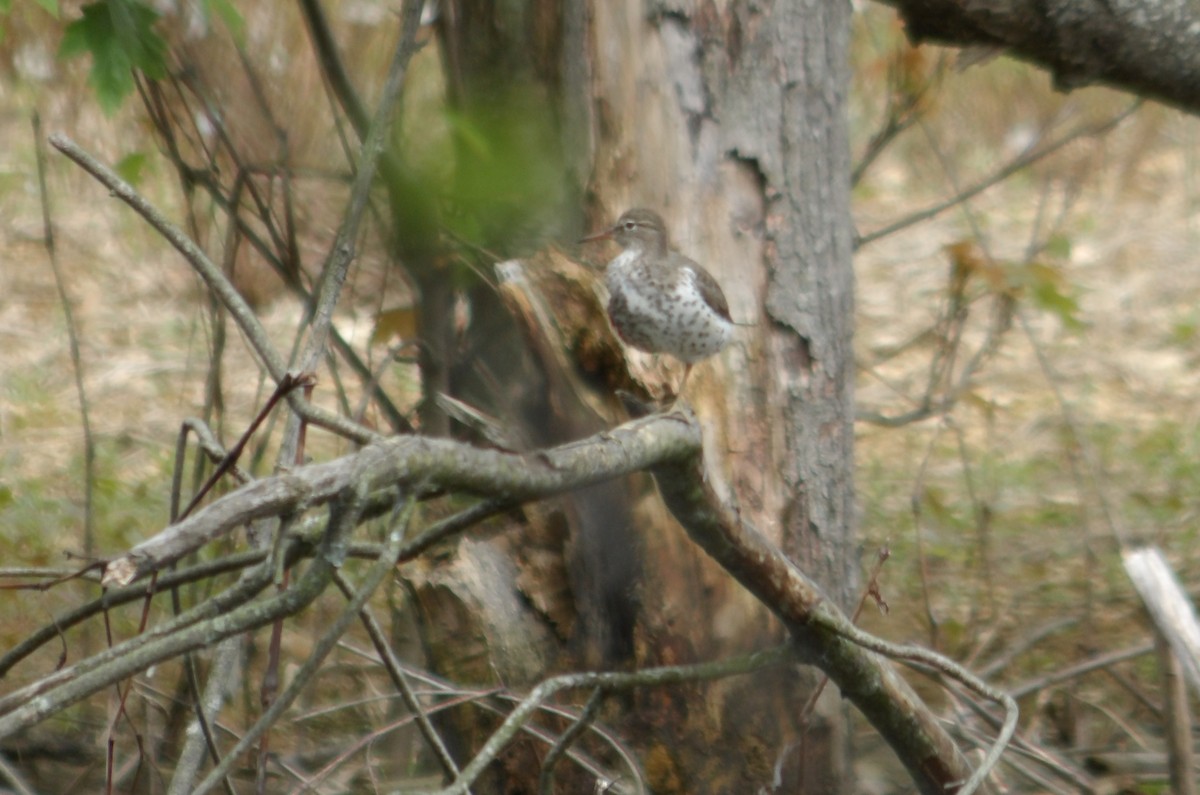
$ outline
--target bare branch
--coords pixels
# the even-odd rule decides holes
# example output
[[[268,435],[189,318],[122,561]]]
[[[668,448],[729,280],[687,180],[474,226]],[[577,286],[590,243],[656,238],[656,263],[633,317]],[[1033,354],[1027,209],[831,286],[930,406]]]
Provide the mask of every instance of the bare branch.
[[[193,790],[194,795],[207,793],[220,784],[231,768],[263,735],[280,717],[317,675],[325,658],[356,619],[366,602],[396,565],[404,536],[413,513],[414,503],[410,498],[397,519],[388,530],[384,553],[371,568],[343,611],[328,629],[322,634],[315,647],[288,684],[287,688],[243,735],[237,743]],[[357,526],[366,497],[365,488],[361,487],[349,495],[336,520],[341,526],[336,534],[346,537]]]
[[[1009,716],[988,762],[994,761],[1015,719],[1015,704],[949,661],[923,649],[890,646],[857,630],[777,548],[721,505],[701,472],[700,429],[689,415],[673,414],[640,419],[586,440],[525,456],[486,450],[443,439],[399,437],[378,442],[353,455],[248,484],[135,548],[109,568],[133,576],[154,571],[202,543],[255,517],[294,515],[322,503],[334,503],[321,552],[292,589],[247,604],[271,579],[269,564],[234,586],[164,624],[0,700],[0,736],[28,726],[111,683],[159,662],[300,611],[330,584],[334,568],[347,553],[350,533],[360,520],[366,495],[397,488],[411,499],[431,491],[461,491],[492,496],[461,521],[451,516],[447,526],[463,526],[504,504],[539,498],[652,466],[666,502],[692,538],[786,623],[800,659],[824,670],[906,760],[922,791],[943,793],[945,786],[960,785],[972,774],[954,744],[897,673],[866,649],[921,662],[958,679],[979,695],[1003,703]],[[607,673],[569,686],[553,679],[543,687],[610,685]],[[469,782],[483,761],[463,769],[459,782]],[[380,557],[397,560],[408,550],[400,547]],[[974,786],[987,771],[977,770],[968,785]],[[521,725],[520,708],[509,719]]]
[[[50,143],[91,174],[115,195],[140,214],[183,255],[234,318],[264,367],[276,383],[282,381],[287,371],[284,359],[275,348],[253,311],[229,280],[194,242],[124,180],[65,136],[55,133],[50,136]],[[361,443],[365,443],[376,437],[374,433],[342,417],[313,405],[293,393],[288,400],[292,409],[309,421]]]
[[[50,196],[46,182],[46,161],[40,116],[35,112],[33,116],[33,128],[39,192],[43,219],[43,241],[54,278],[64,316],[75,387],[79,403],[84,457],[84,508],[83,551],[85,557],[92,557],[95,549],[93,498],[94,494],[96,447],[90,419],[89,403],[84,382],[83,366],[79,341],[80,333],[56,249]]]
[[[0,702],[0,737],[7,736],[37,723],[44,719],[116,682],[142,672],[154,664],[214,645],[228,637],[263,626],[282,616],[291,615],[303,609],[323,592],[331,579],[333,565],[327,557],[319,556],[292,589],[257,602],[246,603],[247,595],[257,593],[272,582],[269,569],[199,604],[173,619],[5,696]]]
[[[400,660],[396,655],[384,630],[368,607],[364,606],[360,612],[360,619],[374,646],[380,661],[398,691],[416,723],[419,730],[448,777],[458,775],[459,769],[416,694]],[[335,583],[346,598],[351,598],[353,591],[340,571],[335,577]]]
[[[1016,698],[1022,698],[1058,683],[1070,680],[1094,671],[1099,670],[1123,661],[1133,659],[1151,653],[1155,648],[1152,640],[1134,646],[1106,653],[1011,688],[1009,692]]]
[[[1059,150],[1082,137],[1101,136],[1112,130],[1142,106],[1143,100],[1137,99],[1127,108],[1104,122],[1083,125],[1054,140],[1026,151],[975,184],[962,189],[954,196],[925,209],[910,214],[881,228],[859,236],[854,243],[856,249],[869,244],[889,235],[927,220],[963,203]]]
[[[1072,0],[999,0],[995,2],[965,2],[961,0],[881,0],[896,9],[905,20],[911,41],[999,49],[1050,71],[1057,88],[1064,91],[1100,83],[1170,104],[1192,113],[1200,111],[1200,12],[1195,4],[1186,2],[1104,2],[1082,3]]]
[[[106,566],[105,584],[124,585],[145,574],[160,569],[214,539],[253,520],[298,513],[329,502],[356,485],[356,478],[363,478],[370,492],[396,485],[422,494],[443,490],[462,491],[512,501],[531,500],[596,483],[666,461],[694,455],[700,450],[699,427],[675,415],[657,416],[633,422],[594,437],[535,454],[521,455],[477,448],[450,440],[408,436],[386,439],[348,456],[250,483],[138,545]]]
[[[583,711],[552,747],[543,760],[543,766],[539,776],[539,795],[553,795],[554,790],[553,786],[554,770],[559,761],[595,718],[606,697],[606,691],[601,688],[595,688]]]
[[[382,96],[363,143],[357,172],[343,221],[333,245],[312,307],[314,314],[312,332],[307,349],[300,359],[302,370],[315,370],[326,343],[334,309],[346,278],[348,268],[354,257],[354,243],[366,208],[369,195],[391,120],[403,86],[408,64],[418,48],[416,37],[423,3],[419,0],[405,0],[401,36],[394,55]]]
[[[541,706],[553,695],[563,690],[587,687],[611,690],[689,682],[748,673],[784,663],[792,659],[792,647],[780,646],[735,659],[684,666],[671,666],[647,669],[635,672],[589,672],[560,675],[543,681],[515,708],[451,785],[439,791],[435,795],[464,795],[475,780]]]
[[[920,791],[940,795],[971,777],[971,785],[978,785],[983,768],[973,774],[949,735],[895,670],[883,663],[866,649],[895,654],[905,659],[937,660],[937,670],[949,672],[977,693],[1004,704],[1007,712],[1006,732],[1015,728],[1016,705],[1007,695],[994,691],[962,668],[927,650],[914,647],[891,647],[856,628],[824,595],[810,579],[757,530],[746,525],[720,504],[694,458],[658,466],[653,472],[667,506],[684,527],[690,537],[783,621],[795,642],[800,659],[823,670],[883,736],[904,763]],[[993,764],[1008,739],[1003,733],[988,760]]]

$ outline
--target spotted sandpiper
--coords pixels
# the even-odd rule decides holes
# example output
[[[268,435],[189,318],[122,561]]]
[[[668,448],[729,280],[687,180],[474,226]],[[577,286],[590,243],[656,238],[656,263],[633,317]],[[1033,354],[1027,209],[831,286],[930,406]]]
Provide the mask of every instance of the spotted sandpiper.
[[[636,349],[653,353],[667,353],[685,363],[685,373],[675,396],[678,401],[694,364],[719,352],[731,341],[736,324],[732,321],[727,301],[717,281],[695,261],[671,249],[664,221],[656,212],[646,209],[632,209],[625,212],[611,228],[583,238],[580,243],[613,238],[624,250],[606,266],[605,279],[610,296],[607,309],[611,324],[625,342]]]

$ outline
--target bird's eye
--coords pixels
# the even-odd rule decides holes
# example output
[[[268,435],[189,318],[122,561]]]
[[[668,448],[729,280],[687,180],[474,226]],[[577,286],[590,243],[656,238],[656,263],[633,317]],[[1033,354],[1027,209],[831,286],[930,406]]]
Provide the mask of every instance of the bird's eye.
[[[631,221],[627,221],[623,224],[625,231],[633,231],[637,226],[636,222]]]

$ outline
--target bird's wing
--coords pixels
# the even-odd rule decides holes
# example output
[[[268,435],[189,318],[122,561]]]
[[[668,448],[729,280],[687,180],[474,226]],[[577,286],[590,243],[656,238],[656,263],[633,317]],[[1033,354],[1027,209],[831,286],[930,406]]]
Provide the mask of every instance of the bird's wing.
[[[705,302],[724,319],[732,323],[732,320],[727,300],[717,280],[701,266],[689,258],[676,254],[691,274],[700,293]]]

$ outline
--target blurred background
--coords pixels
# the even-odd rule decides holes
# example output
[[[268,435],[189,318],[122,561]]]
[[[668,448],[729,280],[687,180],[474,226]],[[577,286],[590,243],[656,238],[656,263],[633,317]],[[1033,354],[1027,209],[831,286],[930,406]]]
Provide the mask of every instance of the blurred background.
[[[1018,687],[1097,653],[1146,645],[1142,608],[1119,563],[1118,539],[1158,544],[1189,588],[1200,576],[1197,334],[1200,330],[1195,118],[1100,87],[1058,94],[1044,72],[1004,57],[972,65],[957,51],[910,47],[892,11],[866,3],[853,21],[852,148],[855,165],[858,537],[865,571],[887,549],[878,585],[889,610],[867,609],[863,626],[890,640],[922,643],[987,670],[1008,686]],[[243,426],[270,392],[236,333],[225,341],[217,377],[209,366],[216,328],[204,291],[176,254],[138,218],[53,149],[45,154],[58,261],[77,330],[95,452],[94,537],[84,537],[84,440],[63,305],[45,245],[32,116],[38,113],[44,133],[64,132],[124,176],[207,246],[220,248],[223,230],[164,155],[146,106],[157,102],[165,115],[193,112],[178,96],[131,97],[106,113],[88,81],[89,59],[56,57],[73,4],[55,18],[33,2],[16,2],[4,20],[0,54],[0,481],[0,534],[8,567],[63,567],[64,557],[120,551],[164,524],[176,435],[181,419],[207,411],[218,425]],[[470,117],[449,111],[443,54],[432,41],[413,60],[403,99],[404,176],[454,198],[455,211],[439,218],[457,256],[435,266],[467,290],[475,267],[574,240],[583,225],[583,198],[563,191],[554,175],[573,166],[570,154],[540,140],[546,103],[516,84]],[[316,273],[337,229],[349,184],[343,153],[353,136],[333,116],[293,3],[263,2],[241,9],[244,41],[264,82],[249,82],[221,24],[167,10],[172,69],[246,113],[222,117],[243,153],[269,164],[284,128],[294,179],[292,246],[300,273]],[[1058,686],[1030,691],[1023,732],[1091,759],[1115,749],[1155,748],[1153,724],[1157,666],[1145,654]],[[415,349],[404,349],[419,286],[387,265],[386,242],[374,226],[364,233],[335,325],[409,422],[426,424]],[[327,3],[329,21],[368,106],[379,93],[395,40],[394,8],[366,1]],[[272,333],[290,341],[304,313],[279,274],[243,251],[225,252],[225,265]],[[0,598],[0,645],[10,645],[74,602],[69,588]],[[887,763],[863,755],[862,780],[889,780]],[[317,398],[353,414],[359,398],[324,389]],[[474,149],[488,166],[453,167],[451,153]],[[348,451],[342,442],[317,437],[310,456]],[[214,134],[196,114],[189,146]],[[412,207],[411,229],[438,208]],[[254,92],[265,92],[275,118],[265,116]]]

